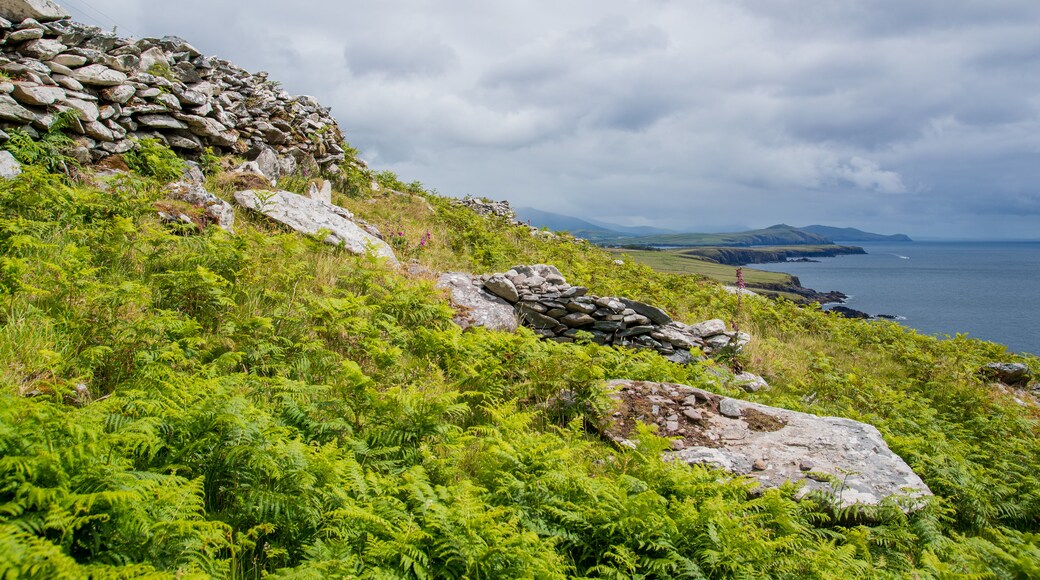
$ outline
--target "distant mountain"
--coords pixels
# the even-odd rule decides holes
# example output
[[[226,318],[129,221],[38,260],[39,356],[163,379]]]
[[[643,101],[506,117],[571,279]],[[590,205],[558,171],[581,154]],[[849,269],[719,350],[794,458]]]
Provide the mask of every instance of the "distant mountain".
[[[696,233],[663,234],[633,238],[624,241],[625,244],[638,245],[671,246],[689,247],[706,246],[740,247],[770,245],[827,245],[832,243],[829,238],[802,230],[785,224],[779,224],[763,229],[732,233],[718,233],[714,234]]]
[[[587,221],[612,231],[640,236],[661,234],[680,233],[675,230],[668,229],[651,226],[626,226],[589,218],[587,218]]]
[[[566,231],[577,237],[585,238],[595,243],[608,243],[621,242],[631,237],[667,233],[672,231],[648,226],[632,227],[619,225],[592,219],[586,220],[567,215],[548,212],[528,207],[514,208],[517,219],[530,222],[534,227],[545,228],[555,231]]]
[[[828,238],[834,241],[865,242],[909,242],[914,241],[906,235],[902,234],[886,235],[867,232],[854,228],[841,228],[819,225],[810,225],[799,229]]]

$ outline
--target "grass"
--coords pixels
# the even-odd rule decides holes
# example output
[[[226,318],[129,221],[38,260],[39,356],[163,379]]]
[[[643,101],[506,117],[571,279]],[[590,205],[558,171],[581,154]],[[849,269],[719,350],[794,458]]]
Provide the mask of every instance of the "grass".
[[[717,263],[680,251],[660,251],[611,249],[610,252],[624,259],[630,259],[646,265],[659,272],[699,276],[724,285],[735,285],[737,267]],[[777,290],[780,288],[794,285],[794,280],[789,274],[744,268],[743,272],[746,288],[768,296],[783,297],[798,303],[804,302],[805,298],[794,293]]]

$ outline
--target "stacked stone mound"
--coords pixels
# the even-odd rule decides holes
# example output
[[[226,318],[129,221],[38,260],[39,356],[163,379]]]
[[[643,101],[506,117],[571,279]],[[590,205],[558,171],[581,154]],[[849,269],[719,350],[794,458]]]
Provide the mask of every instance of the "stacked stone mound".
[[[474,284],[512,305],[521,322],[546,338],[560,342],[573,342],[582,331],[588,333],[597,344],[652,349],[674,362],[686,364],[694,361],[689,349],[695,348],[708,355],[728,348],[740,349],[752,338],[743,332],[728,332],[724,323],[716,318],[691,326],[674,320],[662,309],[631,299],[588,295],[588,288],[569,285],[557,269],[550,265],[515,266],[505,273],[488,274],[474,279]]]
[[[346,156],[341,146],[342,134],[330,111],[310,96],[293,97],[268,80],[266,73],[251,74],[225,60],[206,56],[187,42],[177,37],[129,39],[63,18],[43,23],[29,17],[14,23],[0,17],[0,70],[11,80],[0,82],[0,129],[21,129],[35,136],[49,129],[62,111],[71,111],[75,116],[71,129],[77,136],[73,156],[83,163],[96,162],[107,156],[131,151],[134,139],[155,138],[188,155],[210,146],[222,153],[240,154],[252,159],[264,154],[277,156],[278,173],[335,174]],[[21,16],[27,12],[7,6],[21,2],[6,1],[0,7],[0,16]],[[6,141],[10,135],[0,130],[0,141]]]
[[[476,198],[468,196],[461,199],[456,200],[452,203],[466,207],[483,216],[492,216],[505,219],[515,226],[530,228],[532,235],[548,238],[556,238],[555,234],[549,231],[542,230],[534,226],[529,223],[518,220],[508,201],[504,200],[500,201],[494,201],[481,198]]]

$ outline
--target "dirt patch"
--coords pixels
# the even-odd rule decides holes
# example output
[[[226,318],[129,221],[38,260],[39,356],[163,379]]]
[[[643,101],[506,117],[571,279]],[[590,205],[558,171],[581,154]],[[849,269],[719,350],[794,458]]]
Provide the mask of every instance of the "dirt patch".
[[[633,383],[631,387],[626,387],[613,396],[616,403],[612,416],[607,418],[607,426],[601,430],[608,438],[619,442],[632,437],[639,423],[655,425],[659,436],[682,440],[682,446],[719,447],[720,443],[709,435],[711,417],[718,414],[718,398],[677,388],[671,392],[652,388],[649,384]]]
[[[218,179],[218,185],[222,187],[229,187],[237,191],[252,190],[268,190],[272,189],[270,181],[264,177],[255,173],[243,172],[236,172],[222,175]]]
[[[780,418],[757,410],[752,408],[743,409],[742,418],[752,431],[765,432],[772,432],[780,430],[787,424],[786,421]]]

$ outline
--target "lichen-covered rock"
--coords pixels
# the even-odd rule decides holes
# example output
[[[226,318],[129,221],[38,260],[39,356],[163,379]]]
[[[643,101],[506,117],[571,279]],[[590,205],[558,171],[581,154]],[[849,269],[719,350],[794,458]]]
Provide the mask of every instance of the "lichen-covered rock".
[[[11,179],[21,174],[22,170],[21,165],[10,152],[5,150],[6,151],[0,151],[0,178],[7,179]]]
[[[456,310],[455,322],[465,330],[474,326],[480,326],[493,330],[515,332],[519,326],[512,305],[500,298],[493,295],[481,288],[479,280],[468,274],[451,272],[443,274],[437,282],[437,287],[449,290],[451,294],[451,300]]]
[[[313,235],[323,230],[328,232],[325,238],[326,242],[335,245],[341,245],[352,253],[363,255],[370,252],[397,265],[397,260],[391,248],[382,240],[368,233],[357,224],[336,209],[342,209],[300,195],[285,191],[259,192],[252,190],[236,192],[234,197],[237,203],[248,209],[256,211],[301,233]]]
[[[622,380],[610,382],[615,391],[616,410],[602,430],[607,436],[621,445],[631,445],[630,438],[638,422],[656,425],[660,435],[675,438],[673,450],[665,453],[666,459],[713,466],[755,479],[764,487],[778,487],[788,481],[803,482],[802,493],[817,492],[833,493],[839,505],[876,504],[893,495],[917,497],[931,495],[929,488],[900,457],[891,451],[875,427],[849,419],[817,416],[724,397],[685,385]]]
[[[0,0],[0,16],[13,22],[20,22],[29,18],[42,22],[57,20],[69,17],[69,13],[56,3],[50,0]]]

